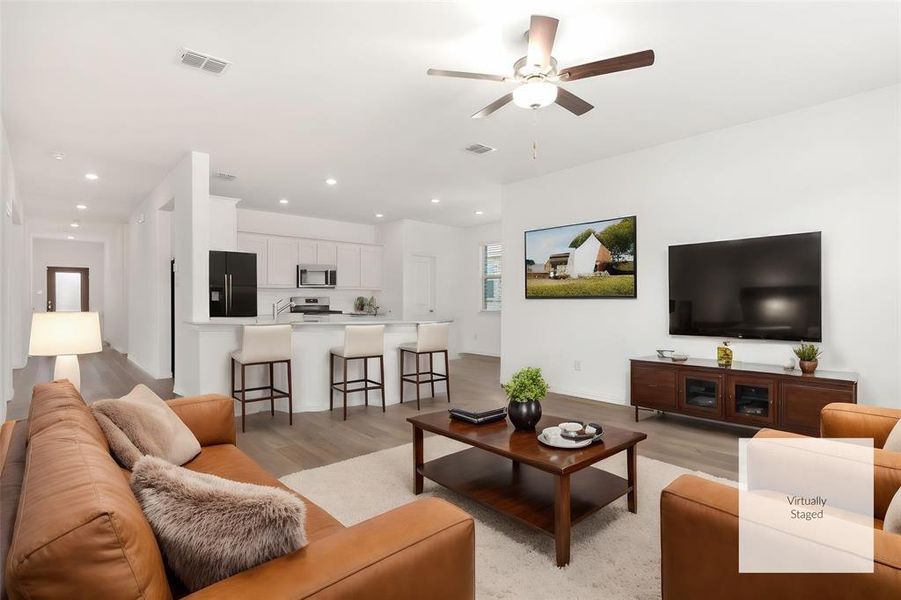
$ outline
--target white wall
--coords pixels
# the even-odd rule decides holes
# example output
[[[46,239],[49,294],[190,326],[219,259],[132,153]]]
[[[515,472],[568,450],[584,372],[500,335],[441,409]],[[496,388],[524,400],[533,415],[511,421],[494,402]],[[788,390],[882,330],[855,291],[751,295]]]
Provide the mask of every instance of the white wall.
[[[501,311],[482,311],[482,288],[481,273],[482,247],[487,244],[500,242],[502,238],[501,222],[498,222],[467,228],[463,251],[464,257],[462,287],[460,330],[461,352],[495,356],[501,356]]]
[[[161,378],[170,376],[170,353],[169,262],[174,256],[177,265],[176,282],[176,392],[196,388],[197,360],[195,332],[185,321],[209,319],[207,295],[208,285],[209,218],[209,156],[203,153],[189,152],[128,218],[128,305],[129,359],[154,377]]]
[[[288,214],[244,209],[237,209],[237,230],[243,232],[299,237],[357,243],[376,243],[376,227],[372,225],[325,219]]]
[[[23,202],[17,191],[12,159],[4,126],[0,119],[0,422],[6,418],[6,403],[13,395],[12,369],[24,367],[27,340],[23,324],[28,318],[28,287],[21,284],[26,278],[22,258],[25,254],[25,237],[23,229]]]
[[[172,198],[171,182],[166,179],[156,188],[147,197],[129,217],[127,240],[128,244],[127,257],[127,285],[129,360],[156,378],[168,377],[170,373],[169,367],[160,357],[161,336],[164,331],[168,332],[168,310],[161,303],[159,297],[161,290],[168,288],[168,262],[171,256],[169,237],[162,239],[160,223],[162,214],[167,220],[171,216],[159,209]]]
[[[893,86],[802,110],[670,143],[505,186],[502,196],[505,281],[502,320],[502,378],[525,365],[541,366],[553,390],[580,396],[627,404],[629,357],[652,354],[657,347],[676,348],[698,357],[714,357],[718,339],[668,336],[667,247],[673,244],[819,230],[823,232],[823,369],[859,371],[859,402],[901,407],[899,383],[899,179],[899,88]],[[631,214],[637,215],[638,297],[633,300],[524,300],[522,231]],[[735,343],[736,360],[782,364],[789,355],[791,343],[739,341]],[[574,360],[582,361],[581,372],[574,371]]]

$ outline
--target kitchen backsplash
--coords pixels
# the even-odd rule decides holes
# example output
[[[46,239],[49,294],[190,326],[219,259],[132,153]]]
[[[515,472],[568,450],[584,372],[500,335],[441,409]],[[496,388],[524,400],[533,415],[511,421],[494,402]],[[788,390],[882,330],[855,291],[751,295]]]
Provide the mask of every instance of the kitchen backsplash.
[[[330,299],[330,309],[346,312],[353,311],[354,300],[359,296],[369,297],[373,295],[380,300],[379,293],[358,290],[314,289],[264,289],[258,290],[258,312],[260,316],[272,315],[272,304],[281,299],[287,299],[294,296],[303,296],[326,297]]]

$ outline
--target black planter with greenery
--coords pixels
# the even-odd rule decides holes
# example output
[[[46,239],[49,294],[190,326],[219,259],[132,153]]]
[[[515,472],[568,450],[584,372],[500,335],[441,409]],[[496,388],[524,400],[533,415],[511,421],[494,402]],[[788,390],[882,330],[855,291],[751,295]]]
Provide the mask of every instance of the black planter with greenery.
[[[528,367],[515,373],[507,384],[502,385],[509,398],[508,415],[511,422],[517,430],[534,430],[542,415],[540,400],[545,399],[548,387],[542,376],[540,368]]]

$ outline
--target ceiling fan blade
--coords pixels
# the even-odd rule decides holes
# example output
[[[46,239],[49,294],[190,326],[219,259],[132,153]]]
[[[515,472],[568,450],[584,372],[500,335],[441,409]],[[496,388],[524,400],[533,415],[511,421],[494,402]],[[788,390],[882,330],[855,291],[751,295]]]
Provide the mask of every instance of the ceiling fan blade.
[[[572,67],[561,69],[559,77],[561,81],[571,81],[621,71],[644,67],[654,64],[655,56],[653,49],[643,51],[588,63]]]
[[[508,80],[507,77],[498,75],[477,73],[466,72],[435,69],[431,68],[427,70],[427,75],[436,76],[449,77],[497,81],[502,82]]]
[[[558,86],[558,90],[557,97],[555,102],[577,116],[580,116],[593,109],[593,106],[581,98]]]
[[[472,119],[485,118],[512,101],[513,97],[512,92],[503,96],[490,104],[478,112],[472,115]]]
[[[543,69],[549,66],[556,33],[559,21],[554,18],[538,15],[532,15],[528,35],[528,46],[527,61],[529,65],[535,65],[539,66]]]

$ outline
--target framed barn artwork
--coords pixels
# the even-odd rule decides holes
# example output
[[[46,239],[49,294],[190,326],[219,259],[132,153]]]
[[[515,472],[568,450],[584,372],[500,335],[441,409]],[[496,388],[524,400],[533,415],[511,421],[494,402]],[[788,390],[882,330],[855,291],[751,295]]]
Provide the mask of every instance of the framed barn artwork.
[[[636,216],[623,217],[527,231],[524,235],[525,265],[525,298],[530,299],[567,298],[637,298],[637,257]]]

